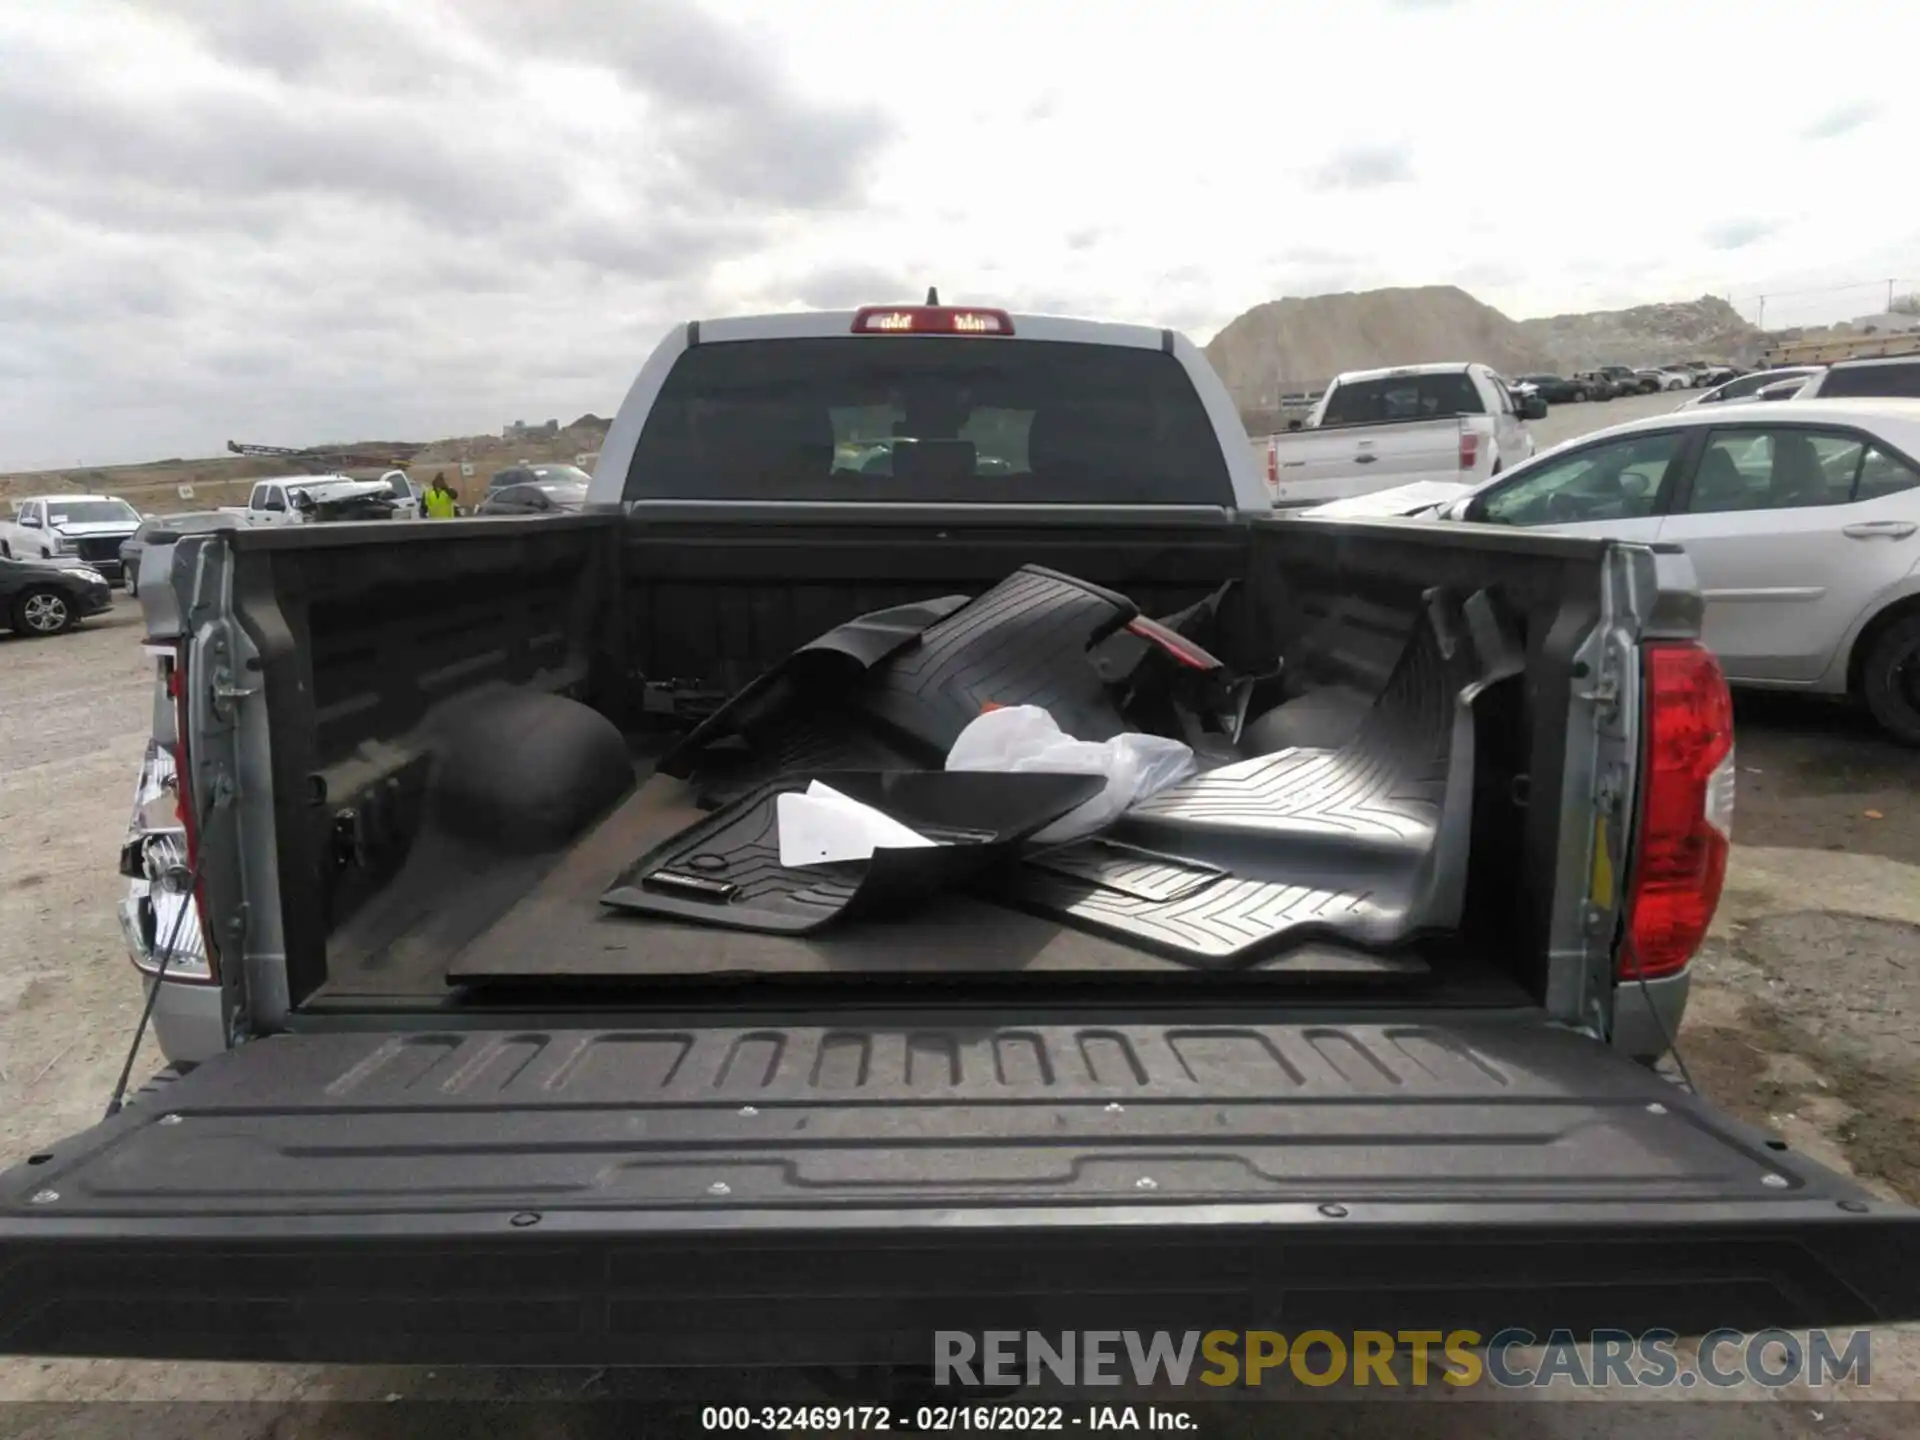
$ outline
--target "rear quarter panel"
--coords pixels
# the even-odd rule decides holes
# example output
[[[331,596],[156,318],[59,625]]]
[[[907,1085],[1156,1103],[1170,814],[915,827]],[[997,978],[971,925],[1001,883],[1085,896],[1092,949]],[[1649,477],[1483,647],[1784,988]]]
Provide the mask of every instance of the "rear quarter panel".
[[[1856,616],[1815,687],[1820,693],[1843,694],[1849,690],[1852,662],[1864,633],[1876,618],[1895,605],[1920,600],[1920,552],[1916,552],[1914,565],[1903,580],[1885,590]]]

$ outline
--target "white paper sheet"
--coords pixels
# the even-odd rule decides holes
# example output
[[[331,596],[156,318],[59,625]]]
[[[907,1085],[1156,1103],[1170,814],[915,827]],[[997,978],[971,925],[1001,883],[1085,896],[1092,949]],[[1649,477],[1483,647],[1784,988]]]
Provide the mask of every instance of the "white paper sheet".
[[[938,844],[872,807],[857,801],[815,780],[805,794],[783,793],[776,798],[776,815],[781,865],[791,867],[869,859],[877,848],[923,848]]]

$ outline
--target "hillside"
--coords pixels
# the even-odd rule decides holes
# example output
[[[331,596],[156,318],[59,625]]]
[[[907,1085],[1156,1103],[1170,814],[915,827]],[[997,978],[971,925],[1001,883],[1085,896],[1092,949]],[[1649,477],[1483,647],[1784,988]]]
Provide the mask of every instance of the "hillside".
[[[1205,349],[1233,395],[1250,430],[1257,435],[1280,427],[1282,395],[1315,391],[1340,371],[1448,360],[1479,360],[1510,376],[1538,371],[1565,374],[1606,364],[1645,365],[1695,358],[1753,363],[1767,337],[1719,297],[1516,321],[1454,286],[1431,286],[1282,299],[1255,306],[1225,326]]]
[[[123,497],[145,513],[168,513],[244,503],[255,479],[317,469],[282,459],[224,455],[197,459],[177,458],[139,464],[0,475],[0,505],[26,494],[105,493]],[[389,451],[416,449],[408,472],[425,480],[443,468],[456,492],[483,486],[494,472],[519,461],[571,462],[580,454],[597,453],[611,423],[589,412],[548,438],[506,440],[497,435],[458,437],[420,445],[398,442],[349,442],[332,448],[346,453],[367,452],[368,464],[338,467],[355,476],[373,476],[390,467],[377,458]],[[475,475],[463,478],[458,468],[471,463]]]
[[[1695,358],[1752,363],[1765,340],[1765,333],[1750,324],[1726,301],[1713,295],[1692,301],[1639,306],[1624,310],[1561,315],[1520,321],[1517,328],[1552,358],[1548,368],[1562,373],[1606,364],[1647,365]]]
[[[1455,286],[1431,286],[1281,299],[1256,306],[1224,326],[1205,350],[1251,424],[1254,412],[1277,410],[1280,395],[1317,387],[1344,370],[1451,360],[1478,360],[1510,375],[1552,368],[1552,356],[1516,322]]]

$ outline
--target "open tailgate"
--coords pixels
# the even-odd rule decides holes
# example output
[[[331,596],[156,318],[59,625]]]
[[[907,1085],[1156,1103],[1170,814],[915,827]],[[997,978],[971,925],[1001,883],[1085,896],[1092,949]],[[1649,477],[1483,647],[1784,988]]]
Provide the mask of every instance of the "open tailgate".
[[[146,1356],[453,1363],[930,1363],[932,1329],[1127,1328],[1637,1329],[1849,1325],[1920,1316],[1920,1213],[1878,1200],[1588,1040],[1531,1023],[959,1025],[937,1022],[804,1027],[465,1030],[280,1036],[248,1045],[150,1093],[124,1113],[0,1175],[0,1351]]]

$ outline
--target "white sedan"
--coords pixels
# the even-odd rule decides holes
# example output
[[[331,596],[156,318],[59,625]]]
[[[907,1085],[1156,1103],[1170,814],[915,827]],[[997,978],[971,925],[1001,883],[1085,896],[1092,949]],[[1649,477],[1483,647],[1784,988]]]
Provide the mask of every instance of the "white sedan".
[[[1703,635],[1735,684],[1855,696],[1893,737],[1920,746],[1920,399],[1793,400],[1732,410],[1690,409],[1616,426],[1564,443],[1475,486],[1413,485],[1316,507],[1307,516],[1418,515],[1684,546],[1707,600]]]
[[[1656,382],[1658,392],[1682,391],[1689,388],[1691,384],[1690,376],[1682,372],[1655,368],[1647,368],[1634,371],[1637,376]]]

